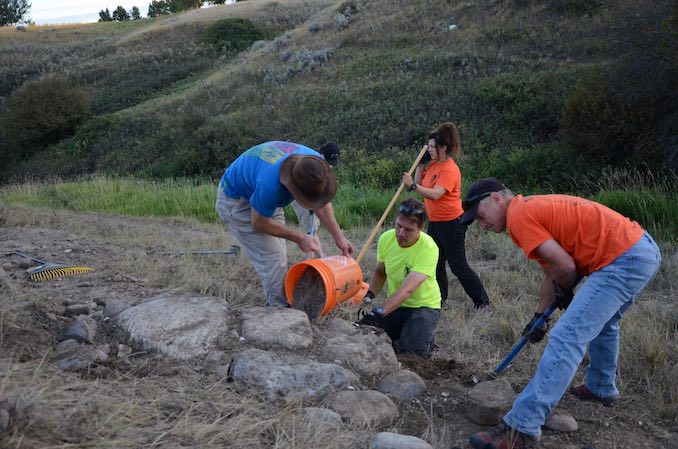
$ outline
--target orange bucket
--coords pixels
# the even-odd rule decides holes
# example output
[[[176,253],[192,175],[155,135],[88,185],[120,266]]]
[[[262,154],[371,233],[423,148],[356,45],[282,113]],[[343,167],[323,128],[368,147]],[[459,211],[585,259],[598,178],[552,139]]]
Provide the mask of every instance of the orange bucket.
[[[291,267],[287,273],[285,280],[285,293],[289,303],[293,305],[294,297],[294,290],[297,282],[308,268],[316,270],[321,277],[325,287],[325,306],[319,316],[324,316],[339,304],[347,301],[351,304],[360,304],[370,285],[363,281],[362,272],[359,265],[355,259],[343,256],[331,256],[318,259],[310,259],[299,262]]]

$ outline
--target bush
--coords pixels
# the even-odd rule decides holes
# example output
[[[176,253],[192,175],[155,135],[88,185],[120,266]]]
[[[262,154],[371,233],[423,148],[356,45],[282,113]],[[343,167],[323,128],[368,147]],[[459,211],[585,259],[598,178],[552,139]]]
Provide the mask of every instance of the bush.
[[[678,103],[672,86],[676,81],[676,70],[663,68],[659,62],[650,58],[638,58],[622,61],[617,64],[596,68],[583,77],[565,102],[562,122],[564,139],[589,161],[614,166],[629,164],[647,164],[651,169],[665,164],[670,165],[675,157],[676,143],[667,138],[674,128],[666,123],[666,117],[675,117],[678,112]],[[653,77],[648,77],[647,73],[654,73]]]
[[[555,137],[559,129],[559,116],[567,93],[576,80],[573,71],[558,70],[529,73],[516,73],[504,74],[480,80],[472,89],[472,99],[471,104],[476,116],[476,120],[485,130],[485,134],[493,136],[497,143],[511,144],[517,146],[530,145],[551,140]]]
[[[58,76],[51,76],[25,85],[7,99],[7,111],[2,121],[2,126],[8,138],[23,149],[23,156],[26,157],[44,147],[57,142],[65,137],[73,134],[78,124],[91,115],[91,98],[89,92],[79,87],[71,85],[66,79]]]
[[[562,122],[564,138],[588,160],[614,166],[637,165],[643,164],[651,168],[669,167],[675,170],[678,151],[675,120],[678,115],[678,54],[675,43],[677,35],[674,27],[678,21],[678,9],[674,8],[672,12],[659,26],[652,26],[662,17],[657,17],[655,11],[640,13],[637,22],[628,25],[634,33],[632,39],[625,35],[623,43],[628,52],[616,61],[591,68],[580,80],[576,87],[566,100]]]
[[[268,40],[273,37],[273,33],[247,19],[241,18],[235,18],[233,19],[226,19],[218,21],[206,28],[203,34],[203,40],[217,49],[223,51],[239,52],[246,50],[255,42],[261,40]]]
[[[548,3],[547,9],[555,13],[575,16],[590,15],[594,15],[599,12],[604,3],[599,0],[550,0]]]

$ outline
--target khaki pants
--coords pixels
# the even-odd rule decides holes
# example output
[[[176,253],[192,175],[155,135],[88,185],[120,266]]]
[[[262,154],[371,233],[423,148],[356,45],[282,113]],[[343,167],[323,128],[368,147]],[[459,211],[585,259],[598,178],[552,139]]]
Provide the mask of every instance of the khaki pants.
[[[266,306],[275,307],[287,307],[288,303],[284,293],[284,281],[287,271],[287,264],[286,243],[284,239],[255,231],[251,223],[251,207],[248,201],[242,198],[237,199],[226,196],[219,186],[217,193],[217,198],[215,208],[219,216],[239,241],[247,257],[254,267],[262,281]],[[285,221],[282,207],[278,208],[272,218],[284,225]]]
[[[318,230],[320,225],[320,221],[318,217],[315,213],[311,215],[309,210],[305,209],[295,199],[291,204],[298,218],[299,226],[304,232],[309,233],[311,229],[312,224],[314,235],[318,234]],[[321,251],[315,255],[320,258],[324,257],[322,249]]]
[[[291,204],[298,218],[299,226],[304,232],[309,233],[311,229],[311,223],[313,224],[314,235],[316,233],[320,224],[319,219],[315,213],[311,216],[310,211],[304,208],[295,200]],[[313,221],[311,222],[311,217]]]

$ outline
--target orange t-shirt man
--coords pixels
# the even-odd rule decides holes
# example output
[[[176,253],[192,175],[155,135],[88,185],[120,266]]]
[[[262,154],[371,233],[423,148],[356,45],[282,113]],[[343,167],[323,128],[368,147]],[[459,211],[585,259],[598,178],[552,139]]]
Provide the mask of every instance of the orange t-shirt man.
[[[639,241],[644,231],[638,223],[601,204],[578,197],[558,194],[527,196],[518,195],[509,203],[506,222],[508,234],[517,246],[521,248],[529,259],[536,260],[540,265],[547,267],[546,263],[535,254],[534,250],[548,240],[553,239],[574,259],[578,276],[586,276],[608,265]]]
[[[429,221],[436,222],[443,222],[453,220],[462,215],[463,211],[461,200],[461,172],[454,160],[450,158],[442,162],[434,161],[427,167],[422,179],[421,185],[426,188],[432,188],[438,185],[442,186],[445,190],[444,194],[436,200],[432,200],[424,197],[424,201]]]

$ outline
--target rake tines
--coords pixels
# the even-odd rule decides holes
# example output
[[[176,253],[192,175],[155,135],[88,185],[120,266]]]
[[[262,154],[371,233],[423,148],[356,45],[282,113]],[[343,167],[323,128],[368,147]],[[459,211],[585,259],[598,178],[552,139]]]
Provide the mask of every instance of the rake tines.
[[[27,270],[31,280],[37,282],[45,281],[61,277],[80,274],[94,271],[94,268],[86,266],[52,262],[47,262],[19,252],[13,252],[6,255],[17,255],[31,260],[40,264],[39,266],[33,267]]]
[[[70,265],[52,263],[48,263],[29,269],[28,272],[32,281],[39,282],[45,281],[61,277],[86,273],[94,270],[94,268],[86,266]]]

